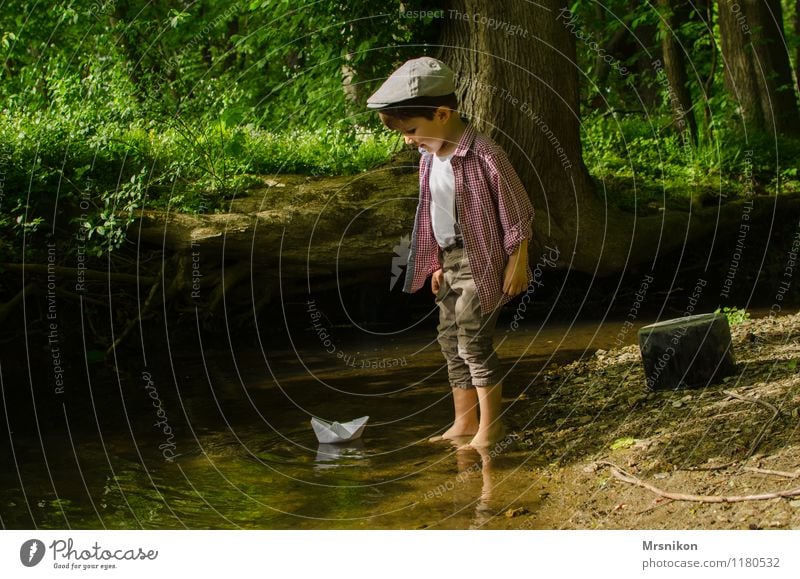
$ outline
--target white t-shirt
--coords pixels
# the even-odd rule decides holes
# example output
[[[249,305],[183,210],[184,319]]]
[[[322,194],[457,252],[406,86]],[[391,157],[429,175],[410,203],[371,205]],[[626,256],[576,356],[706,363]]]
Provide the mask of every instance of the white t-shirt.
[[[433,158],[429,176],[429,183],[431,194],[431,218],[433,233],[440,247],[444,248],[454,244],[456,237],[454,225],[455,221],[455,179],[450,161],[452,154],[443,158],[433,154]]]

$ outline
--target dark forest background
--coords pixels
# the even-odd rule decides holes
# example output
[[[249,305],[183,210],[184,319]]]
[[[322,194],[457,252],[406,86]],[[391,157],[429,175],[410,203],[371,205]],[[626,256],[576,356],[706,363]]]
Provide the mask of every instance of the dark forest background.
[[[696,279],[698,267],[723,279],[739,244],[749,249],[729,299],[710,304],[745,307],[759,294],[770,303],[790,252],[798,213],[800,130],[797,77],[800,58],[800,3],[785,0],[632,2],[625,0],[527,3],[454,0],[450,2],[120,1],[83,0],[47,3],[7,0],[0,3],[0,318],[8,345],[38,326],[47,327],[48,297],[88,314],[94,343],[86,346],[100,360],[122,336],[135,335],[140,320],[188,317],[193,327],[197,303],[191,301],[191,243],[210,228],[218,238],[230,225],[218,216],[246,211],[235,203],[250,198],[282,228],[293,218],[300,229],[309,225],[293,212],[309,199],[302,188],[287,187],[283,198],[273,184],[291,175],[327,188],[325,178],[344,178],[348,208],[329,229],[337,250],[310,252],[298,244],[295,270],[283,270],[301,287],[304,276],[322,280],[331,292],[344,283],[365,322],[381,318],[372,310],[382,303],[400,231],[410,231],[414,192],[413,168],[388,175],[392,184],[352,185],[394,163],[413,165],[397,136],[387,132],[364,106],[366,98],[399,63],[424,53],[445,59],[458,71],[462,112],[507,148],[534,201],[538,218],[531,262],[553,247],[560,248],[559,271],[585,275],[563,303],[571,310],[594,283],[607,296],[633,292],[647,271],[666,271],[663,293],[679,292],[673,273]],[[217,328],[225,302],[244,304],[243,324],[282,299],[274,271],[256,280],[247,253],[269,254],[280,239],[253,245],[246,238],[230,242],[215,259],[204,257],[203,324]],[[342,243],[341,230],[354,213],[385,192],[412,198],[392,213],[392,230],[368,223],[354,244]],[[353,252],[346,272],[328,267],[340,250]],[[745,243],[740,240],[742,216],[752,214],[754,232]],[[237,297],[231,292],[249,279],[253,283]]]

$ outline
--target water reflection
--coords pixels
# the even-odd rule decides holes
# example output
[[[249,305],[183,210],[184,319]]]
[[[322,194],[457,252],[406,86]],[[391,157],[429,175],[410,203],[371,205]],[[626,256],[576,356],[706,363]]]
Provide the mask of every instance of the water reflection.
[[[495,452],[490,448],[475,449],[457,442],[454,444],[456,465],[458,473],[457,480],[464,481],[468,479],[480,477],[481,485],[476,498],[472,498],[476,495],[462,497],[469,502],[474,502],[474,511],[469,522],[469,529],[476,529],[482,528],[495,516],[496,507],[492,502],[494,484],[493,480],[494,460]],[[463,491],[468,493],[471,489],[467,486]]]
[[[364,443],[362,439],[358,439],[347,443],[330,444],[320,443],[317,449],[315,469],[320,469],[333,468],[344,465],[341,463],[347,459],[361,459],[365,457],[364,448]]]

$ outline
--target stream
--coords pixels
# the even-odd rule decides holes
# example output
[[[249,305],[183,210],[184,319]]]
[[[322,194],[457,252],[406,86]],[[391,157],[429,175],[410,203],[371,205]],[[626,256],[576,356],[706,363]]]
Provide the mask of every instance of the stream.
[[[423,327],[392,336],[372,335],[359,329],[331,327],[323,333],[309,327],[281,346],[230,353],[194,351],[173,354],[162,366],[142,372],[138,393],[152,401],[152,411],[124,413],[111,429],[99,411],[87,422],[96,428],[68,428],[65,434],[11,436],[12,445],[3,445],[0,493],[0,522],[4,528],[132,529],[421,529],[505,528],[513,514],[526,511],[529,526],[537,528],[536,505],[548,491],[548,481],[539,474],[546,461],[516,439],[512,431],[525,425],[512,424],[507,437],[489,451],[459,450],[450,442],[429,443],[427,439],[445,430],[453,416],[445,369],[434,332]],[[504,411],[508,418],[523,398],[536,396],[530,384],[551,360],[562,362],[617,345],[622,321],[559,323],[513,330],[500,319],[495,343],[508,375],[504,381]],[[360,440],[342,445],[319,445],[309,424],[310,416],[342,422],[366,415],[371,418]],[[636,343],[636,331],[646,320],[622,335],[624,344]],[[89,388],[118,388],[118,384],[90,384]],[[67,425],[76,420],[65,411]]]

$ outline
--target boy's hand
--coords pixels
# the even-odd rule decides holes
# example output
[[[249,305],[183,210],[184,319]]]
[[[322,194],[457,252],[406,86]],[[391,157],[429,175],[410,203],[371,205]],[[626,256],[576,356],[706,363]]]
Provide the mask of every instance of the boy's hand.
[[[528,259],[527,250],[527,240],[524,240],[510,256],[505,268],[503,283],[502,289],[504,293],[512,297],[518,295],[524,291],[528,285],[527,266]]]
[[[443,271],[444,270],[440,269],[435,271],[432,275],[431,280],[431,290],[434,295],[438,295],[441,285],[443,278]]]

